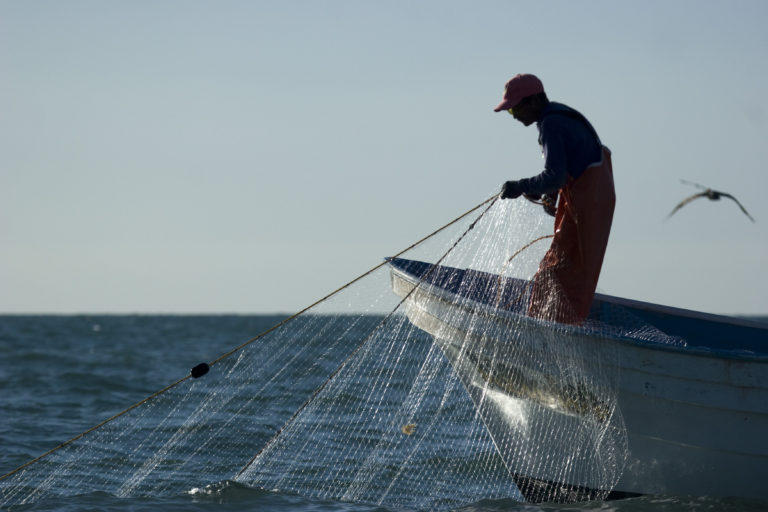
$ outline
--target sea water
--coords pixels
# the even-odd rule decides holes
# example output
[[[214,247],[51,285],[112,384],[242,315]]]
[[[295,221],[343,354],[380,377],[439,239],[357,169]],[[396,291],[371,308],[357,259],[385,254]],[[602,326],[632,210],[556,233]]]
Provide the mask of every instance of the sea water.
[[[4,474],[148,396],[188,373],[190,368],[201,362],[209,361],[279,322],[280,316],[239,316],[235,315],[195,316],[102,315],[50,316],[23,315],[19,316],[0,316],[0,474]],[[66,497],[49,498],[29,505],[17,506],[12,510],[126,510],[307,511],[391,511],[371,504],[309,499],[298,494],[252,488],[225,479],[202,487],[191,481],[188,490],[172,496],[123,498],[102,492]],[[693,496],[644,496],[639,498],[609,502],[592,502],[569,505],[529,505],[509,499],[481,501],[455,509],[466,511],[548,511],[552,510],[669,511],[705,510],[768,511],[768,495],[765,501]],[[301,398],[309,396],[314,390],[297,388],[293,391]]]

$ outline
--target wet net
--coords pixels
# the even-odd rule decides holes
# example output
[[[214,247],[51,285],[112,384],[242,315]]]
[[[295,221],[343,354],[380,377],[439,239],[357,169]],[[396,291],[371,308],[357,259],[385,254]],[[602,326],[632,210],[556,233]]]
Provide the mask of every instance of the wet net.
[[[221,486],[240,485],[297,493],[303,496],[414,509],[450,509],[483,499],[505,498],[563,502],[606,498],[620,479],[627,455],[627,438],[618,403],[619,363],[613,338],[631,338],[677,343],[620,310],[598,311],[581,325],[562,324],[526,316],[531,280],[548,245],[545,238],[519,253],[528,243],[551,232],[551,220],[526,202],[490,199],[437,234],[303,312],[212,361],[128,409],[17,469],[6,468],[0,484],[0,505],[8,506],[91,492],[104,492],[119,496],[157,496],[216,492]]]

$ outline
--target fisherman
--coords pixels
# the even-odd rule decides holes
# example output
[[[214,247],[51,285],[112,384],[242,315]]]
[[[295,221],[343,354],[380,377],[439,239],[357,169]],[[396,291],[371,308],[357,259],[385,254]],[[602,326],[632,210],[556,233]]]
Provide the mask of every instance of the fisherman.
[[[505,182],[502,187],[501,199],[513,199],[522,195],[533,201],[542,201],[547,212],[555,216],[553,240],[533,279],[528,312],[530,316],[563,323],[580,324],[588,316],[599,276],[610,232],[615,204],[615,194],[610,150],[602,144],[595,130],[585,117],[570,107],[549,100],[539,79],[532,74],[518,74],[506,83],[503,99],[494,111],[506,111],[526,127],[536,122],[539,132],[539,140],[545,160],[544,171],[533,177]]]

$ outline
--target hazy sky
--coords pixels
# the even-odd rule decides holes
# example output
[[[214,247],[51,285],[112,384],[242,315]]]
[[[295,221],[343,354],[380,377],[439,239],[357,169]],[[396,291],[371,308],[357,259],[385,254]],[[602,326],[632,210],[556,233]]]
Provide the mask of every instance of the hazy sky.
[[[768,203],[764,199],[768,186],[768,2],[758,1],[298,1],[17,1],[0,1],[0,312],[294,312],[500,190],[502,181],[538,174],[542,164],[535,127],[525,128],[505,113],[493,113],[507,79],[520,71],[539,75],[551,99],[574,106],[590,119],[613,154],[618,203],[599,289],[609,294],[718,313],[768,314]],[[683,178],[735,194],[758,222],[752,224],[731,201],[692,203],[665,222],[673,205],[696,190],[679,182]]]

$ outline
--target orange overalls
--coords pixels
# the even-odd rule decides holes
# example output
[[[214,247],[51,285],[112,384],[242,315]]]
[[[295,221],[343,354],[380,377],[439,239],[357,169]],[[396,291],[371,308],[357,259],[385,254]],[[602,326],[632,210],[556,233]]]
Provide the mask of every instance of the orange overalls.
[[[555,218],[554,238],[533,279],[528,315],[546,320],[564,323],[579,324],[588,316],[599,276],[610,232],[615,204],[615,193],[610,149],[602,146],[602,161],[591,165],[576,179],[569,179],[568,183],[559,190],[559,201]]]

